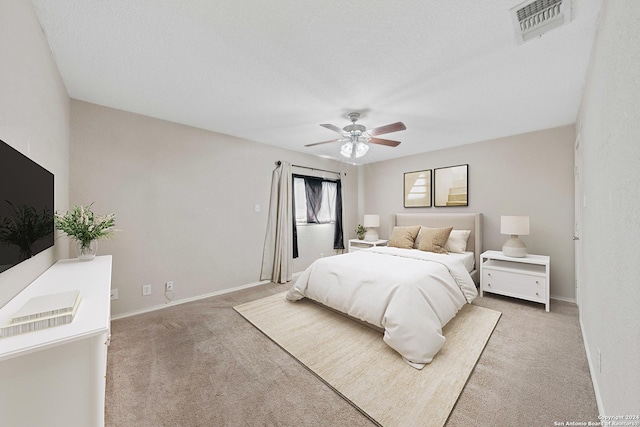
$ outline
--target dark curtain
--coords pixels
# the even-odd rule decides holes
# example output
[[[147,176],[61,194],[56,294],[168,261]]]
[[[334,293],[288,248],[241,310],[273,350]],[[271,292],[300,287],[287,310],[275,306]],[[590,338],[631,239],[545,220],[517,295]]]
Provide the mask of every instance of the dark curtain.
[[[335,215],[336,219],[335,223],[334,236],[334,249],[342,250],[346,248],[344,246],[343,231],[342,208],[342,201],[341,180],[337,180],[336,198]]]
[[[318,216],[321,207],[322,197],[322,185],[323,179],[310,177],[304,177],[306,198],[307,202],[307,223],[320,223]]]
[[[294,259],[299,257],[298,246],[297,233],[296,216],[296,212],[295,197],[292,197],[292,226],[293,230],[292,237],[292,250]],[[292,176],[292,192],[294,188],[294,182],[295,176]]]

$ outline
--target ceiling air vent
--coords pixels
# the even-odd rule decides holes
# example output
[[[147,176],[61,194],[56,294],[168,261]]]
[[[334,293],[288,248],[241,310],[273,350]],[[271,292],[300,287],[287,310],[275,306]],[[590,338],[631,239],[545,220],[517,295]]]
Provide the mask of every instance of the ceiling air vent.
[[[510,10],[516,32],[516,36],[519,44],[541,35],[546,32],[569,22],[571,18],[571,0],[529,0],[518,5]]]

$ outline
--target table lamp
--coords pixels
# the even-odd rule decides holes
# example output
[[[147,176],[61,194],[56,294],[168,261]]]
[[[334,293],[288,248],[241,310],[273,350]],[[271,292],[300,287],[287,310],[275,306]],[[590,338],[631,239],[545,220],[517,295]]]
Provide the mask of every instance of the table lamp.
[[[375,241],[379,240],[379,236],[377,231],[374,229],[380,227],[380,222],[379,215],[364,215],[363,226],[368,229],[363,240],[368,241]]]
[[[518,236],[529,235],[529,216],[501,216],[501,234],[512,235],[503,245],[502,251],[505,256],[522,258],[527,256],[527,250],[525,244],[520,240]]]

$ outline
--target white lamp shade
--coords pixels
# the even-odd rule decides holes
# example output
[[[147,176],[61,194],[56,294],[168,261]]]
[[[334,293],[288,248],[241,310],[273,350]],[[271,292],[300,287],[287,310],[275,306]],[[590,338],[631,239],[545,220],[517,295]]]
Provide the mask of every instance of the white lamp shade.
[[[364,238],[365,241],[375,241],[379,240],[379,236],[375,228],[380,227],[380,222],[379,215],[364,215],[363,224],[367,231]]]
[[[378,227],[380,226],[380,222],[379,215],[364,215],[364,218],[363,223],[364,227]]]
[[[527,249],[525,244],[517,237],[523,235],[529,235],[529,216],[501,216],[501,234],[511,235],[511,238],[504,243],[502,250],[505,256],[516,257],[527,257]]]
[[[512,235],[529,235],[530,230],[529,225],[529,216],[501,216],[501,234]]]

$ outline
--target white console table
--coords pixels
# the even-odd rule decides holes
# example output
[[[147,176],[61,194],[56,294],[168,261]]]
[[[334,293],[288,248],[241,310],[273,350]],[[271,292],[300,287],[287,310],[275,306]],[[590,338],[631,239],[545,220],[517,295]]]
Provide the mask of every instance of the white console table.
[[[80,290],[82,299],[74,320],[69,324],[0,339],[0,425],[16,427],[27,426],[104,426],[105,385],[107,352],[110,328],[110,292],[112,256],[98,256],[93,261],[63,260],[59,261],[46,271],[0,310],[0,325],[8,323],[16,311],[31,297],[76,289]]]

